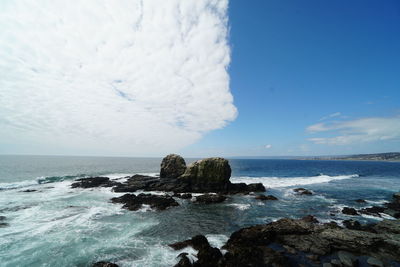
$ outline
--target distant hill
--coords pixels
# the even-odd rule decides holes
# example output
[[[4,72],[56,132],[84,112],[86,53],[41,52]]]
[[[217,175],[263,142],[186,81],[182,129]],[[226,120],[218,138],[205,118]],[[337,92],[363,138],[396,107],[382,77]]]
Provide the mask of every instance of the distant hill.
[[[315,157],[309,158],[307,159],[322,160],[359,160],[380,161],[400,161],[400,152],[389,152],[387,153],[364,154],[360,154],[343,156],[329,156]]]

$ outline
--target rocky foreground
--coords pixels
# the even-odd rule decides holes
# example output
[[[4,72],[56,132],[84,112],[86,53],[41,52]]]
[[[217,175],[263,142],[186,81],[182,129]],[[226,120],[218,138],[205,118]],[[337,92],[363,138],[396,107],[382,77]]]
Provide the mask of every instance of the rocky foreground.
[[[226,243],[221,249],[211,247],[206,237],[200,235],[188,240],[168,245],[173,249],[180,250],[189,246],[197,251],[196,255],[180,254],[176,267],[203,266],[232,267],[251,266],[320,266],[328,267],[333,266],[400,266],[400,220],[384,220],[375,224],[363,225],[354,220],[346,220],[341,227],[336,222],[326,223],[321,223],[311,215],[298,220],[285,218],[271,223],[244,228],[234,232]],[[111,187],[114,192],[129,192],[121,196],[110,200],[114,203],[121,203],[126,210],[137,210],[147,206],[154,210],[162,210],[179,205],[175,198],[189,199],[200,204],[209,204],[223,202],[229,194],[256,192],[265,192],[263,184],[235,184],[230,182],[231,169],[227,160],[220,158],[210,158],[197,161],[187,167],[183,158],[177,155],[170,155],[162,159],[160,177],[154,177],[139,175],[129,176],[125,182],[117,182],[105,177],[95,177],[79,179],[72,184],[73,188]],[[400,193],[395,193],[392,201],[380,206],[375,206],[358,210],[348,207],[343,208],[342,213],[356,217],[361,214],[365,214],[381,217],[384,213],[395,218],[400,218]],[[293,191],[300,196],[314,195],[314,193],[304,188],[297,188]],[[261,194],[254,197],[263,201],[277,201],[277,197]],[[140,194],[131,194],[137,191],[165,191],[166,195]],[[107,262],[97,262],[92,266],[105,267],[114,267],[118,265]],[[199,196],[193,197],[192,193],[204,193]],[[366,201],[360,199],[355,201],[362,203]]]

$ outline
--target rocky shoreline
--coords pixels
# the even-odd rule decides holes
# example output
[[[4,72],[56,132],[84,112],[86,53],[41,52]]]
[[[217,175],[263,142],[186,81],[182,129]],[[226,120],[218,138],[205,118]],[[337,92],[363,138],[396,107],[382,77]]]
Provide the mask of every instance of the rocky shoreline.
[[[231,234],[230,238],[221,249],[212,247],[205,236],[196,236],[191,239],[169,245],[172,249],[179,250],[189,246],[198,252],[194,255],[180,253],[176,267],[201,266],[314,266],[400,266],[400,197],[400,193],[395,193],[391,202],[386,203],[382,206],[373,206],[356,210],[350,207],[344,207],[341,213],[355,217],[364,214],[380,217],[384,214],[392,216],[395,220],[383,220],[374,224],[362,224],[353,219],[343,221],[343,227],[334,222],[326,223],[320,223],[317,218],[310,215],[300,219],[283,218],[275,222],[243,228]],[[185,199],[203,205],[223,202],[230,194],[248,194],[252,192],[266,192],[263,184],[235,184],[230,182],[231,169],[227,160],[220,158],[210,158],[197,161],[188,166],[182,157],[172,154],[164,158],[161,164],[160,177],[137,175],[126,177],[126,182],[118,182],[105,177],[94,177],[78,179],[70,187],[75,188],[111,187],[113,191],[127,193],[119,197],[112,198],[110,202],[123,204],[122,208],[135,211],[145,207],[160,211],[180,205],[175,198]],[[295,188],[293,192],[301,198],[316,194],[304,188]],[[261,201],[280,201],[273,195],[257,194],[254,198]],[[138,191],[162,191],[163,195],[146,193],[132,194]],[[97,262],[92,266],[118,266],[108,262]],[[366,201],[358,198],[358,204]],[[202,193],[194,197],[192,193]]]

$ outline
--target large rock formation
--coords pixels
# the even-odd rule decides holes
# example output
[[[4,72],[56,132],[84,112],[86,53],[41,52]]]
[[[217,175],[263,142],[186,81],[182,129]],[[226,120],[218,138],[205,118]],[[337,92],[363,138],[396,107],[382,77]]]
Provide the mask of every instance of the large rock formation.
[[[160,177],[163,178],[176,178],[180,176],[185,172],[186,168],[186,163],[184,159],[180,156],[175,154],[170,154],[163,158],[162,163],[161,161]]]
[[[168,196],[163,196],[147,194],[142,194],[137,195],[131,194],[126,194],[120,197],[113,198],[110,200],[114,203],[120,203],[124,204],[123,208],[134,211],[139,210],[144,205],[148,205],[150,208],[158,210],[164,210],[169,207],[176,206],[180,206],[172,197]]]
[[[230,183],[229,179],[231,175],[231,169],[228,160],[221,158],[206,158],[195,162],[188,166],[186,170],[179,178],[180,179],[187,181],[190,185],[193,191],[199,192],[206,191],[212,192],[213,191],[218,192],[223,191],[227,191]]]

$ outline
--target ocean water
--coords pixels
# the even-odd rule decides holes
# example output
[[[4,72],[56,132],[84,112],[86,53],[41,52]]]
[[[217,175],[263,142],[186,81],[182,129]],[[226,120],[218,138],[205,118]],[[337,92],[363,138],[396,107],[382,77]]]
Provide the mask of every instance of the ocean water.
[[[262,202],[254,199],[254,195],[244,195],[231,196],[223,203],[211,205],[201,205],[178,199],[180,206],[159,212],[144,209],[134,212],[121,209],[121,205],[110,203],[109,199],[123,194],[112,192],[110,188],[72,189],[70,185],[75,178],[97,175],[105,176],[115,179],[137,173],[157,175],[161,159],[147,158],[65,157],[35,156],[0,156],[0,216],[7,217],[0,222],[9,224],[0,228],[0,266],[88,266],[97,261],[104,260],[114,262],[122,266],[173,266],[177,261],[177,255],[183,252],[170,249],[167,244],[187,239],[197,234],[205,234],[213,246],[221,247],[232,232],[242,227],[273,221],[283,217],[299,218],[311,214],[323,221],[340,221],[353,217],[340,214],[341,207],[348,206],[357,208],[380,204],[390,199],[393,193],[400,191],[400,163],[382,162],[326,161],[231,159],[230,163],[233,171],[231,181],[248,183],[261,182],[267,187],[267,193],[278,197],[279,201]],[[302,186],[315,192],[314,196],[296,196],[291,189]],[[379,220],[379,218],[365,216],[355,218],[366,222]],[[360,204],[353,201],[360,198],[367,199],[367,204]],[[184,249],[189,253],[196,253],[190,249]],[[37,190],[33,192],[22,192],[26,190]]]

